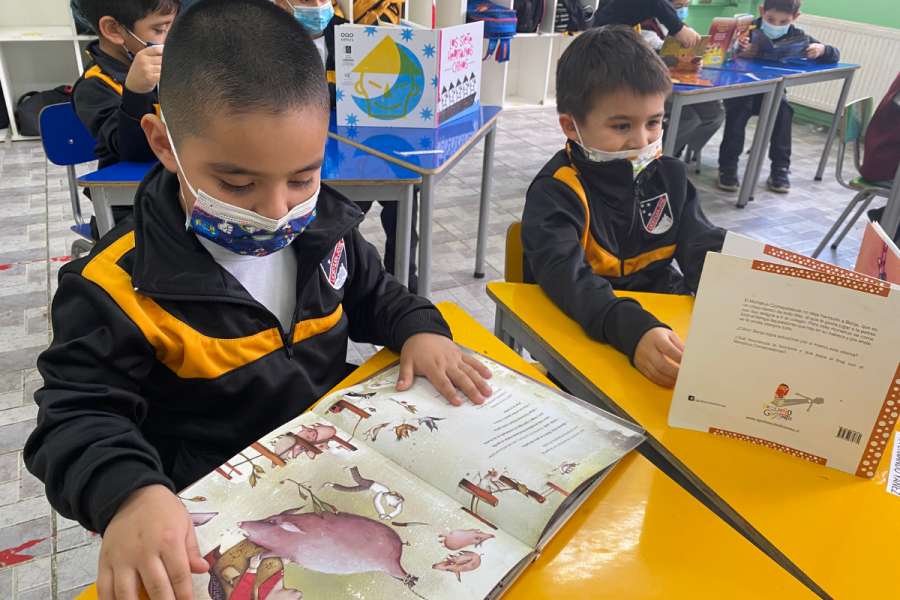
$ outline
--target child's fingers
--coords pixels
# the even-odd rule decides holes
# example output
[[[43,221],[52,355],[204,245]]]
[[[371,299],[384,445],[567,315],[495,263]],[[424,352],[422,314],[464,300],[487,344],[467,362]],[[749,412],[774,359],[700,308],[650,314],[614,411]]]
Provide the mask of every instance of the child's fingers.
[[[129,567],[113,570],[113,577],[114,581],[113,586],[115,600],[138,600],[139,597],[140,583],[137,572],[133,569]]]
[[[463,361],[467,364],[475,369],[483,378],[488,379],[492,377],[492,373],[490,369],[475,357],[467,354],[463,354]]]
[[[191,572],[189,559],[185,548],[178,548],[177,545],[169,548],[162,555],[162,561],[174,595],[175,600],[193,600]]]
[[[475,369],[464,363],[461,363],[457,370],[461,375],[463,386],[457,382],[457,386],[476,404],[483,404],[485,400],[485,396],[480,390],[488,387],[482,378]]]
[[[98,574],[96,586],[98,600],[115,600],[114,582],[112,569],[101,565],[98,570]]]
[[[666,358],[663,354],[658,353],[651,357],[651,364],[659,373],[663,381],[662,385],[666,385],[668,387],[673,387],[679,371],[679,367],[668,360]]]
[[[149,559],[143,564],[139,570],[140,578],[144,588],[151,600],[176,600],[169,577],[165,566],[163,562],[159,557],[154,559]],[[117,595],[116,600],[120,600]],[[178,598],[177,600],[183,600],[182,598]]]
[[[663,355],[671,359],[677,364],[681,364],[683,356],[683,347],[680,349],[675,345],[670,337],[667,341],[663,343],[659,349]]]
[[[454,386],[458,389],[475,404],[482,404],[485,400],[478,391],[474,384],[467,374],[457,367],[451,367],[447,369],[447,375]]]
[[[200,553],[199,546],[193,526],[189,526],[186,542],[186,549],[190,571],[195,574],[202,574],[207,572],[210,566]]]
[[[399,391],[403,391],[409,388],[413,380],[414,374],[414,360],[408,356],[401,355],[400,364],[400,369],[396,389]]]
[[[455,406],[459,406],[462,405],[463,401],[458,395],[454,385],[449,378],[447,373],[439,372],[438,375],[429,376],[428,378],[434,386],[449,402]]]
[[[683,352],[685,347],[684,343],[678,335],[670,330],[669,335],[669,339],[679,351]]]

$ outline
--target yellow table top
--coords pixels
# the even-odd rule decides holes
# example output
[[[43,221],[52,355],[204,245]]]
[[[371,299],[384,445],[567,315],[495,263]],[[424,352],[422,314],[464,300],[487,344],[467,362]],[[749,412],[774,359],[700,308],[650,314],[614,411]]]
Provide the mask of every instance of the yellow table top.
[[[503,595],[504,600],[556,598],[589,599],[605,598],[624,599],[665,598],[672,599],[741,598],[794,599],[814,598],[810,591],[638,454],[633,452],[620,463],[547,546],[542,554]],[[437,305],[450,325],[457,342],[547,384],[547,379],[458,307],[448,302]],[[335,388],[344,388],[374,373],[396,360],[398,355],[383,349]],[[97,600],[93,585],[76,600]]]
[[[894,571],[895,545],[900,538],[900,499],[886,492],[885,483],[890,457],[885,457],[873,482],[757,445],[695,431],[671,428],[666,424],[673,391],[651,383],[630,365],[627,358],[612,348],[591,340],[575,322],[565,316],[536,285],[493,283],[488,285],[489,295],[511,312],[570,365],[603,391],[801,569],[835,598],[857,598],[894,593],[892,580],[875,574]],[[636,293],[616,293],[638,299],[644,307],[686,340],[694,298]]]

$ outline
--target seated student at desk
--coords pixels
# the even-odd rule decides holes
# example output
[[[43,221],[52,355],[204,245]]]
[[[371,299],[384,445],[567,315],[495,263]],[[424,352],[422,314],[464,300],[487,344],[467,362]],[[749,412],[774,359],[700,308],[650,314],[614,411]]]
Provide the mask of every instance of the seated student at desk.
[[[726,231],[711,225],[702,212],[695,187],[687,180],[685,164],[675,158],[661,155],[662,121],[665,99],[673,87],[665,64],[634,30],[621,26],[613,26],[581,33],[561,56],[557,69],[557,107],[560,124],[569,142],[539,173],[527,192],[521,231],[524,254],[523,272],[526,283],[537,283],[564,312],[580,324],[587,334],[622,351],[645,376],[661,385],[674,386],[684,345],[677,335],[632,299],[615,297],[613,289],[678,294],[695,293],[707,251],[721,251]]]
[[[76,114],[97,142],[94,152],[99,160],[99,169],[124,161],[145,162],[154,161],[155,157],[141,128],[141,119],[148,114],[157,114],[158,98],[157,87],[166,35],[182,5],[181,0],[78,0],[78,5],[100,39],[88,44],[86,51],[92,60],[73,87],[72,102]],[[131,207],[113,207],[113,213],[116,223],[131,214]]]
[[[737,172],[739,159],[744,147],[745,130],[750,117],[759,114],[763,98],[762,94],[725,100],[726,116],[725,129],[720,148],[717,184],[720,189],[727,191],[737,191],[740,185]],[[789,171],[791,162],[793,110],[785,94],[780,100],[770,145],[769,154],[771,169],[767,184],[769,189],[777,193],[788,193],[790,189]],[[766,0],[760,9],[761,17],[754,21],[752,25],[773,41],[804,35],[804,31],[793,23],[800,15],[800,9],[803,0]],[[823,45],[810,36],[810,44],[805,52],[805,58],[820,63],[835,63],[840,61],[840,53],[835,47]],[[754,58],[759,50],[757,45],[751,43],[748,36],[740,39],[741,58]]]
[[[332,0],[275,0],[276,4],[292,13],[312,37],[325,65],[331,97],[332,109],[336,104],[335,45],[334,38],[336,26],[349,23],[342,15],[340,7]],[[380,202],[382,209],[380,218],[386,237],[385,242],[384,265],[387,271],[393,275],[395,267],[398,201]],[[354,12],[357,22],[372,22],[371,17],[383,18],[387,21],[398,16],[393,9],[397,6],[392,2],[384,2],[374,8],[369,0],[354,3]],[[417,197],[414,197],[412,209],[408,290],[417,293],[416,252],[418,238],[415,225],[417,218]],[[358,201],[357,205],[366,215],[373,205],[373,201]]]
[[[134,215],[104,236],[88,257],[64,265],[52,309],[54,341],[36,362],[45,386],[34,395],[41,412],[24,454],[28,469],[44,482],[51,505],[62,514],[103,535],[98,574],[100,600],[135,600],[141,583],[158,598],[191,598],[191,574],[209,569],[199,552],[189,512],[174,493],[207,474],[263,435],[300,414],[345,377],[348,339],[387,346],[401,354],[400,390],[410,387],[414,374],[426,376],[454,405],[462,404],[457,388],[476,404],[492,393],[483,378],[491,374],[477,359],[460,353],[440,312],[426,300],[410,293],[382,268],[374,248],[358,233],[362,215],[354,204],[320,183],[330,112],[326,75],[312,40],[296,20],[267,0],[202,0],[183,13],[173,25],[162,67],[160,99],[165,122],[155,115],[144,115],[142,127],[159,163],[147,174],[136,194]]]

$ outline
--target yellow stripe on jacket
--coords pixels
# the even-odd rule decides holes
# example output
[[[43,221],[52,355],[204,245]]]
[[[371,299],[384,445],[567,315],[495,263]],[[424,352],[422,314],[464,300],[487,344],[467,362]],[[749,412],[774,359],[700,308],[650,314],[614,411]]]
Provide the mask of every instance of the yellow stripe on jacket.
[[[86,72],[85,71],[84,78],[86,79],[95,77],[100,79],[106,83],[121,96],[123,93],[123,85],[118,83],[109,76],[103,73],[98,65],[95,65]],[[160,117],[160,108],[158,103],[153,104],[157,117]]]
[[[82,275],[105,290],[116,303],[141,330],[147,340],[156,350],[157,359],[181,378],[216,378],[267,355],[284,345],[277,328],[272,328],[244,338],[222,339],[205,336],[168,313],[152,299],[136,292],[132,286],[131,276],[116,263],[135,246],[134,232],[129,232],[93,259],[84,269]],[[342,313],[340,304],[335,312],[325,317],[296,323],[293,336],[294,344],[328,330],[338,322]]]

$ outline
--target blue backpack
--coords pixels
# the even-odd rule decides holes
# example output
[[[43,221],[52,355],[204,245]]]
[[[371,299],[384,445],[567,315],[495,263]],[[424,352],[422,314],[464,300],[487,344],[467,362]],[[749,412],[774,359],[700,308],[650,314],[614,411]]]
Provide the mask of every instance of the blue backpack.
[[[496,58],[497,62],[504,62],[509,60],[510,40],[515,36],[517,24],[517,14],[515,10],[498,6],[487,0],[469,0],[467,6],[467,22],[476,22],[480,21],[484,23],[484,38],[488,40],[488,46],[487,53],[483,60],[489,59],[499,47]]]

